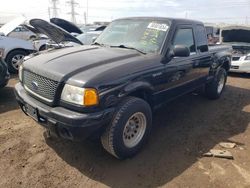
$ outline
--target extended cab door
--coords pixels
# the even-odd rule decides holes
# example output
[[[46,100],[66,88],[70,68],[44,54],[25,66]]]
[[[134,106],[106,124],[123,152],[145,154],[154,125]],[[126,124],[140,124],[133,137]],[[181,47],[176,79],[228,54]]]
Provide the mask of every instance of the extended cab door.
[[[194,25],[180,25],[176,28],[174,36],[172,40],[172,47],[173,49],[175,45],[183,45],[189,48],[190,52],[190,56],[188,57],[174,57],[171,61],[166,64],[166,70],[167,72],[169,66],[170,67],[174,66],[176,67],[176,71],[169,81],[166,86],[166,89],[171,89],[169,88],[175,89],[173,95],[180,95],[191,90],[195,87],[196,87],[198,83],[197,83],[200,76],[199,62],[200,60],[199,54],[197,51],[195,40],[195,36],[194,38],[195,32],[193,26]]]
[[[177,97],[183,94],[193,90],[199,83],[200,72],[199,65],[200,58],[196,45],[194,36],[195,32],[194,28],[192,24],[188,25],[181,25],[177,26],[174,32],[170,46],[168,51],[171,51],[175,45],[183,45],[189,48],[190,52],[190,57],[173,57],[170,61],[165,64],[165,71],[167,76],[167,80],[165,84],[164,89],[158,93],[157,99],[166,99],[163,101],[167,101]]]
[[[199,54],[198,62],[197,66],[199,70],[200,76],[203,80],[206,80],[209,74],[210,67],[212,63],[212,60],[211,55],[209,52],[208,45],[208,41],[205,28],[203,25],[199,24],[198,23],[195,27],[195,36],[197,47],[197,51]]]

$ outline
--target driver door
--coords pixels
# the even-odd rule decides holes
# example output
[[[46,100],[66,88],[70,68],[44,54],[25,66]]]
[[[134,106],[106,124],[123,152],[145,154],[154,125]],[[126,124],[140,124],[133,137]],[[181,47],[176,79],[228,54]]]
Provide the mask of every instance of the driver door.
[[[192,25],[184,25],[176,28],[176,29],[172,42],[172,49],[173,49],[175,45],[183,45],[188,47],[190,51],[190,56],[188,57],[176,57],[172,58],[172,60],[165,65],[166,73],[171,76],[169,76],[167,81],[165,85],[164,96],[167,101],[177,97],[183,94],[193,90],[197,85],[196,84],[197,80],[199,77],[199,54],[197,53],[194,35],[194,30]],[[173,67],[175,67],[174,71],[173,73]]]

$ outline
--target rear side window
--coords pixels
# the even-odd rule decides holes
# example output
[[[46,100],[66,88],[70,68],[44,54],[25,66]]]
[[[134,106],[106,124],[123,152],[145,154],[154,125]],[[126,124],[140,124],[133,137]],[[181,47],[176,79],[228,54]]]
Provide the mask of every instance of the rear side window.
[[[182,28],[184,29],[178,29],[175,35],[175,36],[174,40],[173,45],[183,45],[189,48],[190,49],[190,53],[194,53],[196,52],[194,40],[193,34],[193,30],[190,28],[184,28],[186,29]]]
[[[208,52],[208,48],[207,41],[208,40],[206,34],[205,28],[201,25],[197,25],[196,27],[197,47],[198,51],[203,52]]]

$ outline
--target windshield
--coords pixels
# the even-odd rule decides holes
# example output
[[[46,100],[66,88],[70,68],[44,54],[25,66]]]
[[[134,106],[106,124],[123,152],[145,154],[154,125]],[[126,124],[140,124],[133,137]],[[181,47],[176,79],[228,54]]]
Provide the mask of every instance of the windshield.
[[[160,50],[164,41],[167,32],[169,28],[169,21],[165,20],[165,21],[161,20],[129,19],[124,20],[117,20],[111,23],[103,32],[97,39],[95,42],[98,44],[105,45],[112,47],[125,47],[133,49],[133,48],[144,53],[158,53]]]

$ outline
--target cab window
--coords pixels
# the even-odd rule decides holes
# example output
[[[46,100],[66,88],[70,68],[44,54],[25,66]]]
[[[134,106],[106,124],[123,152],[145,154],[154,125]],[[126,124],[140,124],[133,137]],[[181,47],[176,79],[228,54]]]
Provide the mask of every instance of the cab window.
[[[173,40],[173,45],[183,45],[189,48],[190,49],[190,53],[191,55],[196,53],[195,43],[194,42],[193,29],[189,28],[182,28],[178,29],[175,35],[174,42]]]
[[[197,25],[196,28],[197,45],[197,50],[202,53],[207,52],[208,52],[208,46],[207,42],[206,31],[204,27],[205,26],[199,25]]]

